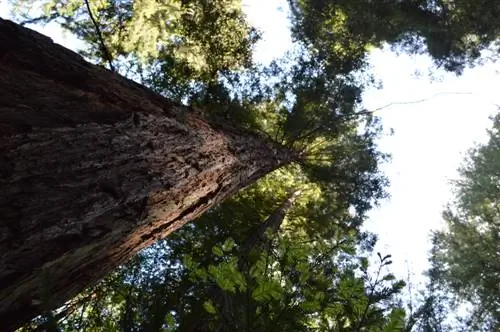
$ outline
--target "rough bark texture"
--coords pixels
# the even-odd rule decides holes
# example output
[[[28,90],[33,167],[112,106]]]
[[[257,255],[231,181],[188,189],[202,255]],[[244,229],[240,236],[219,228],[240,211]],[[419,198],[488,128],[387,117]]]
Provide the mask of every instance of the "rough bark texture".
[[[0,323],[2,331],[8,331],[48,308],[54,308],[104,276],[139,250],[166,236],[238,190],[292,159],[291,153],[258,135],[217,121],[204,119],[199,113],[168,101],[135,83],[84,61],[80,56],[54,43],[49,38],[0,18]]]

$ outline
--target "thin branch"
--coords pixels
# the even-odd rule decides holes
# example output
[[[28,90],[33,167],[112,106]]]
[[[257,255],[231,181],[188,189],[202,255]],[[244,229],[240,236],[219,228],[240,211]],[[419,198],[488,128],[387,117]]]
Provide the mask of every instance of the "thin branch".
[[[409,315],[410,317],[413,316],[414,312],[413,303],[413,298],[411,276],[410,266],[409,265],[407,260],[406,262],[407,272],[407,276],[408,294],[409,298],[408,303]]]
[[[318,126],[307,133],[303,132],[303,134],[298,137],[297,140],[297,141],[301,140],[303,141],[312,137],[325,127],[323,125],[319,125],[321,126]],[[307,146],[304,146],[306,144],[304,141],[304,143],[301,147],[302,152],[306,147]]]
[[[101,44],[101,47],[105,57],[108,62],[111,71],[115,72],[115,69],[113,65],[111,56],[105,44],[101,31],[97,22],[92,13],[91,6],[90,8],[89,0],[84,0],[86,5],[87,10],[92,21],[94,25],[96,32],[97,35]]]
[[[335,252],[336,251],[344,244],[348,241],[344,239],[337,242],[325,252],[316,256],[313,260],[313,261],[310,265],[310,270],[313,270],[319,266],[323,261],[324,260],[328,258],[329,256],[332,257]]]
[[[379,279],[380,277],[381,271],[384,265],[382,259],[376,274],[375,280],[370,286],[370,291],[368,296],[368,300],[360,320],[357,325],[357,327],[356,331],[358,332],[362,331],[362,328],[367,318],[367,317],[370,307],[373,303],[373,294],[374,296],[375,289],[378,285],[380,281]]]
[[[317,153],[322,151],[321,149],[321,145],[325,145],[328,143],[326,139],[319,140],[321,141],[311,143],[307,146],[304,146],[302,150],[301,151],[302,155],[306,155],[307,154],[311,155],[315,152]]]
[[[351,116],[356,117],[356,116],[372,114],[387,108],[397,105],[404,105],[417,104],[425,102],[437,97],[444,95],[472,95],[472,92],[438,92],[428,97],[417,100],[409,101],[396,102],[392,102],[383,106],[370,110],[365,110],[342,116],[347,118]],[[310,120],[303,129],[292,138],[291,143],[307,138],[315,134],[318,130],[322,129],[322,125],[319,126],[311,130],[310,132],[304,133],[312,123],[312,120]],[[500,106],[495,104],[499,109]]]
[[[53,13],[48,16],[45,15],[34,18],[24,20],[19,23],[21,26],[25,26],[27,24],[36,24],[40,22],[41,21],[46,21],[43,23],[46,23],[58,17],[57,13]]]
[[[302,128],[301,130],[296,132],[287,143],[290,147],[291,146],[297,141],[301,139],[302,133],[311,127],[316,119],[312,118],[310,118],[307,122]],[[312,129],[315,130],[317,129]]]
[[[438,92],[428,97],[417,100],[411,101],[397,102],[393,102],[370,111],[363,111],[355,113],[357,115],[363,114],[374,113],[376,112],[395,105],[401,105],[416,104],[425,102],[437,97],[444,95],[471,95],[474,93],[470,92]]]
[[[86,301],[81,307],[81,311],[77,326],[78,326],[79,329],[82,329],[84,316],[85,311],[88,304],[88,301]]]

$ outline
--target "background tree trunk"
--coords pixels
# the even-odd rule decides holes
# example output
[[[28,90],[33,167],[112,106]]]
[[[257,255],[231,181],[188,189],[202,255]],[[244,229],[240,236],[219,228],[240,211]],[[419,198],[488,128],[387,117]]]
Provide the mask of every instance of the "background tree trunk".
[[[257,231],[248,238],[247,242],[243,245],[242,253],[247,254],[251,252],[255,248],[259,246],[262,251],[266,251],[271,244],[271,240],[264,235],[268,232],[274,236],[280,228],[284,220],[286,215],[302,192],[302,191],[297,189],[291,191],[286,199],[277,210],[276,210],[262,223]]]
[[[104,276],[139,250],[164,237],[224,199],[269,172],[293,159],[292,153],[260,135],[230,126],[219,121],[205,119],[199,112],[166,100],[140,85],[87,62],[77,54],[53,43],[51,39],[10,22],[0,19],[0,315],[1,330],[11,330],[44,310],[54,308]]]
[[[276,236],[287,214],[301,194],[301,190],[296,189],[291,191],[281,205],[266,218],[254,233],[250,234],[248,238],[239,250],[238,265],[238,271],[242,272],[247,279],[247,287],[252,287],[248,283],[250,279],[249,271],[253,262],[250,261],[250,255],[252,251],[258,248],[260,253],[266,252],[270,249],[274,236]],[[248,322],[233,314],[240,309],[233,304],[231,298],[233,294],[229,294],[216,284],[213,284],[207,292],[207,298],[216,304],[218,312],[223,318],[218,322],[222,324],[233,324],[227,326],[215,328],[216,331],[228,331],[242,329],[249,326],[252,326],[252,322]],[[203,307],[197,311],[193,311],[193,315],[192,319],[187,319],[187,324],[191,324],[191,326],[185,327],[181,326],[181,330],[199,332],[215,330],[209,326],[215,317],[211,314],[208,314]],[[267,237],[265,232],[273,236],[271,239]],[[200,310],[204,315],[200,317],[199,314]],[[255,310],[254,307],[249,310]],[[247,302],[246,305],[251,305]]]

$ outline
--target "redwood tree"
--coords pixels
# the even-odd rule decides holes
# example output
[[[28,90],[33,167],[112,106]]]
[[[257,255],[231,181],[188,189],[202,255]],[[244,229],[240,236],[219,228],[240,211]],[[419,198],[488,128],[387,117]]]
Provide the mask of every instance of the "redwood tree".
[[[199,112],[164,99],[139,85],[91,65],[74,53],[55,45],[48,38],[0,20],[0,212],[3,218],[0,227],[0,245],[3,249],[0,270],[3,288],[0,294],[0,320],[5,330],[40,312],[54,308],[145,246],[166,235],[234,192],[275,168],[294,160],[294,153],[257,134],[234,127],[220,120],[209,120]],[[251,124],[302,152],[306,176],[323,181],[330,194],[362,215],[378,196],[383,181],[376,175],[379,156],[370,129],[361,135],[354,135],[366,110],[358,111],[365,78],[367,48],[387,42],[413,52],[425,49],[445,68],[460,72],[464,65],[477,59],[479,52],[497,39],[499,29],[494,18],[499,6],[482,6],[495,1],[465,1],[450,7],[439,1],[334,1],[291,1],[293,35],[304,53],[283,66],[271,66],[269,83],[280,81],[274,87],[264,86],[264,90],[271,90],[271,98],[264,98],[254,91],[260,84],[251,84],[249,97],[266,102],[252,108],[261,120]],[[228,74],[224,81],[236,82],[236,97],[246,93],[238,80],[227,73],[250,61],[248,48],[242,53],[240,46],[253,44],[252,31],[241,25],[236,30],[231,22],[240,21],[234,11],[219,16],[226,1],[212,1],[208,7],[200,6],[198,13],[177,13],[190,42],[183,41],[199,57],[198,47],[207,51],[198,72],[191,66],[173,66],[177,46],[145,42],[156,35],[144,27],[144,17],[154,30],[161,21],[153,18],[167,10],[148,1],[147,13],[132,5],[132,1],[102,2],[92,8],[103,31],[105,44],[97,37],[83,2],[48,1],[48,20],[62,18],[64,26],[91,44],[89,55],[95,60],[104,60],[100,50],[108,47],[113,57],[130,57],[140,66],[147,65],[155,91],[202,106],[204,110],[232,118],[253,115],[232,98],[212,98],[211,93],[220,86],[219,73]],[[307,230],[314,234],[333,230],[316,221]],[[181,88],[193,86],[192,77],[200,77],[194,97]],[[145,34],[121,33],[125,22]],[[164,41],[182,41],[166,33]],[[368,117],[366,127],[373,128],[376,122]],[[130,8],[146,15],[130,16]],[[217,31],[238,33],[222,33],[230,38],[219,38]],[[158,49],[169,50],[156,59]],[[189,5],[191,1],[180,1],[179,5]],[[217,2],[219,10],[209,7]]]
[[[54,43],[49,38],[11,22],[0,19],[0,213],[0,245],[2,254],[0,260],[0,321],[3,329],[9,330],[46,309],[57,307],[88,285],[100,279],[139,250],[164,237],[235,192],[276,168],[294,160],[293,153],[262,136],[233,126],[220,120],[208,119],[199,111],[169,101],[141,86],[107,70],[88,63],[79,55]]]

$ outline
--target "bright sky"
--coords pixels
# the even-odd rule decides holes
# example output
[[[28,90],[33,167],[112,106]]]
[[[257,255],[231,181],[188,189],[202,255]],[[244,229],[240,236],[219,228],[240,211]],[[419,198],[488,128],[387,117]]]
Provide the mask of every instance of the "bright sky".
[[[496,93],[500,84],[500,64],[491,64],[466,71],[461,77],[439,71],[434,73],[439,82],[431,82],[426,75],[431,65],[427,57],[396,56],[393,52],[376,50],[370,56],[376,75],[383,83],[383,90],[370,89],[364,93],[364,102],[367,109],[374,109],[395,102],[415,101],[435,96],[426,102],[407,105],[394,105],[379,112],[385,127],[394,129],[394,135],[382,137],[379,147],[385,152],[392,154],[392,161],[382,167],[392,183],[389,190],[392,197],[371,213],[365,228],[379,235],[378,249],[383,254],[392,254],[394,263],[391,269],[398,277],[406,278],[409,269],[414,273],[413,282],[417,281],[422,272],[427,268],[427,253],[430,248],[429,231],[440,227],[442,207],[452,198],[449,181],[457,176],[456,170],[463,159],[464,153],[476,142],[486,141],[485,130],[490,124],[488,117],[497,110],[495,104],[500,105],[500,96]],[[281,55],[290,47],[291,41],[288,28],[286,0],[243,0],[244,8],[251,22],[264,32],[263,40],[259,43],[255,53],[256,60],[265,63]],[[37,30],[51,37],[55,41],[69,48],[75,48],[75,39],[63,34],[55,24]],[[0,17],[9,18],[7,0],[0,0]],[[449,94],[445,93],[471,93],[467,94]],[[425,73],[419,76],[416,72]]]

